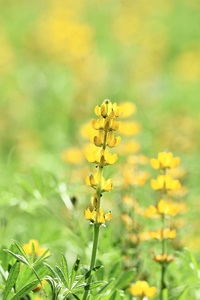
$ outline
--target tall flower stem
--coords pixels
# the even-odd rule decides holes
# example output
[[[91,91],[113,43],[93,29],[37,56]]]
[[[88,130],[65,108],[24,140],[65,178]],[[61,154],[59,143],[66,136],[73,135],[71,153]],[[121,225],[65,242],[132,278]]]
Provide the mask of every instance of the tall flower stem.
[[[165,264],[162,264],[161,269],[161,280],[160,295],[160,300],[163,300],[163,291],[165,287],[165,282],[164,280],[166,268]],[[166,241],[164,237],[163,236],[162,243],[162,255],[164,255],[166,251]],[[162,218],[162,228],[164,232],[165,226],[165,216],[163,213]]]

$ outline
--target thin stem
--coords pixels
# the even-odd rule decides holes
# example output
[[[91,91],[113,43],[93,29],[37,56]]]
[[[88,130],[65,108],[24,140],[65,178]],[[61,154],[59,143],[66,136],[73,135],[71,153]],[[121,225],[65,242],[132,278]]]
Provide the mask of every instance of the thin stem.
[[[165,264],[162,264],[161,269],[161,280],[160,295],[160,300],[163,300],[163,291],[166,286],[165,287],[165,282],[164,280],[166,268]],[[162,254],[163,256],[166,252],[166,240],[163,235],[162,244]],[[163,214],[162,217],[162,229],[164,232],[165,226],[165,214]]]
[[[96,213],[96,219],[94,225],[93,245],[92,252],[92,253],[90,265],[90,270],[95,267],[97,252],[99,236],[100,225],[98,222],[98,215],[100,208],[100,203],[102,190],[101,189],[102,185],[103,167],[99,167],[98,182],[97,188],[96,191],[99,202],[98,207]],[[107,131],[105,131],[104,138],[103,147],[104,151],[106,149]],[[88,296],[89,290],[90,289],[86,290],[85,289],[82,300],[86,300]],[[90,284],[92,280],[92,276],[90,276],[87,281],[87,285],[89,285]]]

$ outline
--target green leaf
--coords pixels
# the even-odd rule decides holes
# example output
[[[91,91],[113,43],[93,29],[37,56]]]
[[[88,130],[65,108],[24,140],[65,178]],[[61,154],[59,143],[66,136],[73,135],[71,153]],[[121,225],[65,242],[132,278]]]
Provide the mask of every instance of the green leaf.
[[[0,289],[4,290],[5,288],[5,286],[4,285],[0,283]]]
[[[75,289],[73,289],[73,292],[78,292],[82,290],[90,290],[98,287],[106,283],[105,281],[96,281],[92,283],[87,285],[84,284],[80,285]]]
[[[61,269],[56,265],[55,268],[56,266],[57,272],[62,282],[65,286],[66,287],[68,288],[68,285],[65,277]]]
[[[122,271],[122,265],[121,261],[117,261],[112,268],[109,274],[109,278],[116,278]]]
[[[20,269],[20,262],[18,261],[16,261],[14,265],[11,267],[8,277],[5,288],[4,297],[3,295],[3,300],[6,300],[7,298],[18,277]]]
[[[198,269],[197,263],[194,257],[194,256],[188,248],[184,248],[184,250],[189,257],[191,261],[189,264],[190,267],[194,272],[197,278],[199,278]]]
[[[47,255],[46,257],[46,255],[49,251],[49,249],[48,249],[34,262],[34,266],[38,264],[39,263],[40,263],[50,257],[52,255]]]
[[[95,279],[98,281],[102,281],[104,278],[104,268],[102,268],[96,273],[95,274]],[[97,266],[100,266],[104,264],[99,260],[97,258],[96,263],[95,265]]]
[[[32,241],[31,252],[31,257],[30,262],[31,260],[31,264],[33,264],[35,255],[35,245]]]
[[[22,256],[14,253],[12,251],[5,249],[3,250],[8,253],[15,258],[23,263],[27,265],[29,265],[28,261]]]
[[[74,264],[72,270],[70,284],[70,290],[74,282],[76,275],[77,274],[80,262],[80,259],[77,259]]]
[[[63,272],[67,283],[67,287],[69,288],[69,275],[67,261],[64,255],[62,253],[61,257],[62,261]]]
[[[98,293],[101,294],[106,292],[110,289],[111,289],[113,284],[115,280],[115,278],[111,278],[108,283],[103,286]]]
[[[29,261],[29,259],[26,253],[21,244],[17,241],[13,240],[13,241],[15,245],[18,249],[21,254],[27,261],[28,263]]]
[[[73,295],[75,299],[80,300],[80,298],[76,295],[72,293],[72,295]]]
[[[98,266],[96,267],[95,267],[89,271],[79,279],[77,283],[74,285],[72,290],[76,289],[77,287],[78,286],[83,282],[85,281],[91,276],[98,270],[104,267],[102,266]]]
[[[114,292],[109,299],[110,300],[121,300],[122,299],[121,294],[122,293],[118,290],[114,291]]]
[[[134,269],[132,270],[130,270],[122,274],[121,275],[116,281],[114,284],[114,288],[117,289],[125,289],[132,281],[133,283],[134,277],[135,279],[136,270]]]
[[[10,300],[18,300],[20,299],[33,290],[38,284],[38,280],[36,279],[26,285],[15,294]]]
[[[185,287],[185,288],[181,293],[177,299],[178,300],[184,300],[185,296],[186,296],[189,290],[189,287]]]
[[[58,275],[53,269],[51,266],[46,263],[43,264],[46,266],[47,266],[55,278],[56,278],[60,279]]]

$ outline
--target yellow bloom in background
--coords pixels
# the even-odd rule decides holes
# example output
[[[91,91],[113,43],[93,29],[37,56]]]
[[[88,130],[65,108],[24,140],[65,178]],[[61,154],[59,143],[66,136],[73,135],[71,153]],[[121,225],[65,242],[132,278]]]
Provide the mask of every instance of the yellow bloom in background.
[[[76,147],[72,147],[65,150],[61,153],[61,157],[62,161],[66,163],[78,165],[84,162],[85,158],[84,157],[83,151],[80,148]]]
[[[121,111],[122,112],[121,115],[122,118],[127,118],[133,115],[137,110],[136,105],[134,103],[130,102],[122,102],[124,103],[120,103]]]
[[[91,126],[91,122],[87,122],[89,123],[82,124],[79,129],[79,132],[82,137],[86,139],[91,139],[95,136],[96,132],[96,130]]]
[[[130,292],[132,296],[138,296],[143,298],[144,297],[152,298],[156,295],[157,289],[156,287],[150,287],[148,283],[145,281],[137,281],[136,284],[131,285],[130,288]]]
[[[119,146],[118,151],[121,155],[131,154],[135,153],[139,151],[141,147],[140,143],[136,141],[130,141],[126,142],[123,142],[123,144]]]
[[[150,217],[148,218],[155,217],[157,216],[155,215],[162,215],[162,214],[170,216],[175,216],[180,210],[180,208],[178,204],[172,204],[172,202],[170,201],[166,201],[163,199],[161,199],[155,207],[151,205],[144,211],[144,217]]]
[[[32,251],[32,243],[34,244],[35,248],[35,255],[38,256],[42,255],[47,249],[45,248],[40,248],[39,243],[37,240],[33,239],[32,239],[27,243],[29,244],[25,244],[24,243],[23,248],[25,251],[27,255],[31,255]],[[45,254],[48,255],[49,255],[49,253]]]
[[[160,229],[162,230],[156,229],[156,231],[155,232],[151,231],[149,231],[150,238],[153,239],[157,239],[161,240],[166,239],[172,239],[176,238],[176,231],[175,229],[171,230],[168,228],[164,228],[166,229]]]
[[[153,260],[161,264],[168,264],[174,261],[175,261],[175,257],[171,255],[167,254],[162,254],[164,255],[155,255],[153,256]]]
[[[173,180],[171,176],[169,175],[159,175],[157,178],[157,180],[152,179],[150,183],[152,189],[155,190],[165,190],[163,191],[172,190],[178,190],[181,186],[179,180]]]
[[[127,136],[133,136],[137,134],[141,131],[141,124],[140,124],[136,122],[132,121],[133,122],[123,122],[122,125],[121,129],[119,129],[119,133],[122,135]]]
[[[127,162],[127,163],[133,165],[137,165],[139,164],[144,165],[148,164],[149,160],[149,158],[147,156],[143,155],[130,155],[129,157],[128,155]]]
[[[172,152],[161,152],[159,153],[158,154],[158,158],[156,159],[150,159],[150,163],[153,168],[157,170],[158,169],[163,169],[168,168],[173,169],[179,166],[180,162],[180,158],[179,157],[175,157],[174,159]]]
[[[32,290],[34,293],[40,291],[42,288],[41,284],[39,284]],[[45,285],[47,284],[47,281],[46,280],[42,280],[42,284]]]

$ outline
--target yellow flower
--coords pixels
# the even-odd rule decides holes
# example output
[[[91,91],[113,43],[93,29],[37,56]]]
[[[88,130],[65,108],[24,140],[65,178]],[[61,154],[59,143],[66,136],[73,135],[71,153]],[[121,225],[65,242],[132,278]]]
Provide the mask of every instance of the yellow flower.
[[[157,178],[157,180],[152,179],[150,183],[153,190],[165,190],[163,191],[172,190],[176,190],[180,188],[181,186],[179,180],[173,180],[171,176],[169,175],[159,175]]]
[[[84,216],[86,220],[90,220],[93,224],[95,220],[96,211],[94,210],[93,209],[92,213],[88,207],[87,210],[84,211]]]
[[[164,254],[160,255],[155,255],[153,256],[153,260],[161,264],[168,264],[174,261],[175,261],[175,257],[168,254]]]
[[[104,100],[101,106],[96,106],[95,109],[95,113],[97,116],[101,116],[105,118],[105,117],[109,117],[113,118],[114,117],[118,117],[121,113],[121,109],[116,103],[112,104],[110,100],[106,99],[107,100]]]
[[[94,188],[95,189],[96,189],[98,184],[99,178],[99,173],[98,169],[96,170],[94,175],[87,176],[85,180],[87,185]],[[111,179],[105,180],[103,176],[102,175],[101,182],[101,190],[102,194],[104,192],[108,192],[112,190],[113,186],[112,180]]]
[[[175,204],[171,204],[173,203],[170,201],[166,201],[162,199],[161,199],[155,207],[151,205],[144,211],[144,217],[150,217],[148,218],[155,217],[159,214],[162,215],[162,214],[170,216],[174,216],[178,213],[180,209],[179,210],[179,205]]]
[[[116,137],[115,139],[114,134],[114,132],[113,131],[109,131],[107,135],[106,144],[108,146],[111,148],[115,147],[119,145],[121,141],[121,137]],[[100,131],[91,138],[92,143],[93,143],[98,147],[102,147],[104,143],[104,131],[102,130],[98,130]]]
[[[39,256],[43,254],[46,250],[46,248],[40,248],[39,243],[37,240],[33,239],[32,239],[27,243],[29,244],[25,244],[24,243],[23,248],[25,251],[27,255],[31,255],[32,251],[32,243],[34,244],[35,248],[35,255]],[[48,255],[49,255],[49,253],[45,254]]]
[[[121,117],[126,118],[130,117],[131,115],[135,114],[135,113],[137,109],[134,103],[130,102],[123,102],[125,103],[121,103],[120,105],[122,113]]]
[[[119,121],[115,121],[114,115],[111,115],[105,118],[101,116],[100,115],[98,120],[92,119],[91,124],[93,128],[93,129],[97,130],[112,131],[110,130],[114,131],[119,130],[121,127],[121,122]]]
[[[105,150],[100,148],[101,149],[95,149],[92,151],[86,152],[86,160],[87,158],[88,162],[92,162],[97,164],[101,167],[108,165],[112,165],[115,164],[118,158],[117,154],[113,154],[113,156],[106,148]]]
[[[131,136],[135,135],[140,132],[141,128],[141,125],[139,123],[135,122],[123,122],[122,125],[121,129],[119,131],[120,134],[127,136]]]
[[[33,292],[37,292],[41,290],[42,288],[41,284],[38,284],[33,290]],[[42,284],[45,285],[47,284],[47,281],[46,280],[42,280]],[[37,298],[36,297],[36,299],[37,299]],[[39,298],[38,297],[38,299],[39,299]]]
[[[171,230],[168,228],[164,229],[162,229],[160,230],[158,229],[157,228],[155,232],[151,231],[149,231],[150,238],[153,239],[163,240],[164,239],[174,239],[176,236],[176,231],[175,229]]]
[[[132,154],[138,152],[140,148],[140,143],[136,141],[128,141],[130,142],[126,142],[119,146],[118,150],[121,155],[125,155],[130,153]]]
[[[173,169],[179,166],[180,162],[180,158],[179,157],[175,157],[174,159],[172,152],[160,152],[157,159],[151,159],[150,162],[151,166],[155,169],[163,169],[168,168]]]
[[[63,161],[63,162],[71,164],[79,165],[80,164],[84,161],[84,156],[82,150],[77,147],[73,147],[69,148],[65,150],[61,153],[61,158]]]
[[[106,220],[107,221],[111,219],[111,212],[110,212],[106,214],[105,215],[101,207],[98,212],[98,213],[94,210],[93,209],[92,213],[88,207],[86,211],[85,209],[84,215],[86,219],[86,220],[90,220],[93,224],[94,223],[96,219],[96,214],[97,216],[97,223],[102,224],[104,224]]]
[[[130,291],[131,295],[136,296],[143,297],[141,298],[146,297],[151,298],[155,296],[157,291],[157,288],[155,287],[150,287],[148,283],[145,281],[137,281],[136,284],[131,285],[130,287]]]

